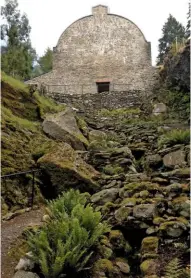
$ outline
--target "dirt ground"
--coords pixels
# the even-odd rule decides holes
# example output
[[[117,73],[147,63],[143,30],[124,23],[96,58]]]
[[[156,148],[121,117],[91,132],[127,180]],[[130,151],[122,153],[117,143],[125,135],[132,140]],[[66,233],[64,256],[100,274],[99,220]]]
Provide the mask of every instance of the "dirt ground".
[[[42,218],[44,211],[43,207],[40,209],[36,210],[32,210],[16,217],[10,220],[2,222],[1,225],[1,278],[12,278],[14,274],[14,270],[19,260],[15,258],[9,254],[12,247],[17,241],[26,227],[31,226],[40,225],[42,222]]]

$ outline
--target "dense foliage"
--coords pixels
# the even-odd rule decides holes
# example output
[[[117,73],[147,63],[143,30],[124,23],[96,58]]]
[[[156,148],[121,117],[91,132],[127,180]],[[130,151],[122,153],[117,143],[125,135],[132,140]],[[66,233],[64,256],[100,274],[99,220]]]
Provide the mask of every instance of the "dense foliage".
[[[49,206],[48,211],[50,218],[49,222],[38,231],[34,234],[30,233],[29,240],[29,245],[37,264],[39,264],[42,272],[45,277],[50,277],[55,278],[62,274],[72,275],[83,270],[93,253],[92,248],[104,232],[108,231],[108,227],[107,224],[101,222],[101,216],[100,212],[95,212],[90,205],[86,205],[87,201],[87,194],[82,194],[78,191],[70,190],[55,200],[49,202]]]
[[[1,26],[1,40],[3,41],[2,56],[2,70],[8,74],[14,77],[25,80],[30,78],[32,73],[33,68],[33,64],[36,58],[36,54],[35,50],[31,47],[30,34],[31,28],[29,24],[29,20],[25,14],[21,15],[20,11],[18,9],[18,4],[17,0],[5,0],[5,6],[1,7],[1,14],[4,22]]]
[[[49,72],[52,68],[52,61],[53,51],[49,48],[47,48],[44,55],[39,58],[38,62],[40,66],[43,73],[45,73]]]
[[[189,9],[187,15],[187,21],[186,30],[185,37],[188,39],[190,36],[190,24],[191,10],[191,4],[189,1],[188,6],[189,4]]]
[[[158,60],[158,64],[161,64],[163,61],[170,48],[173,43],[182,43],[185,37],[185,30],[184,26],[180,23],[171,15],[169,15],[169,17],[164,25],[162,29],[162,36],[159,40],[159,54],[157,58]]]
[[[36,62],[38,62],[35,66],[33,70],[32,77],[35,77],[48,72],[52,70],[53,55],[53,51],[48,47],[45,52],[43,56],[39,57],[38,61]]]

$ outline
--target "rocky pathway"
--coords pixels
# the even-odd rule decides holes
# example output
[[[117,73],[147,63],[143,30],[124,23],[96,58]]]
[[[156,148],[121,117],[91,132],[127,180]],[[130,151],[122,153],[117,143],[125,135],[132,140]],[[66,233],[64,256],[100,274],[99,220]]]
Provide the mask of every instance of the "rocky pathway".
[[[41,221],[44,209],[42,208],[41,208],[37,210],[32,210],[16,217],[8,221],[3,222],[1,225],[1,278],[12,278],[14,274],[14,269],[18,261],[13,259],[12,256],[10,259],[9,252],[10,250],[12,245],[21,234],[26,227],[31,226],[38,225],[42,223]]]

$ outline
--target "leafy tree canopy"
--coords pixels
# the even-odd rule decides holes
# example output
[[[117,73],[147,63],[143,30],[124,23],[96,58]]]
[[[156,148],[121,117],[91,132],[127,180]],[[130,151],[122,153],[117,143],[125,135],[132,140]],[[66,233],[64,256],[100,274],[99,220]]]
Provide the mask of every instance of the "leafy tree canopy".
[[[45,52],[43,56],[39,57],[38,61],[36,62],[38,62],[35,66],[33,70],[33,72],[32,76],[35,77],[39,76],[40,75],[48,72],[52,70],[53,51],[48,47]]]
[[[38,62],[43,72],[44,73],[45,73],[49,72],[52,68],[52,63],[53,51],[49,48],[47,48],[44,55],[43,56],[39,58]]]
[[[1,13],[4,24],[1,25],[1,40],[3,41],[2,64],[2,70],[8,74],[21,79],[29,79],[31,76],[34,62],[36,58],[36,54],[35,50],[31,47],[30,34],[31,28],[29,24],[29,20],[25,14],[21,15],[21,14],[18,8],[18,4],[17,0],[5,0],[5,6],[1,7]]]

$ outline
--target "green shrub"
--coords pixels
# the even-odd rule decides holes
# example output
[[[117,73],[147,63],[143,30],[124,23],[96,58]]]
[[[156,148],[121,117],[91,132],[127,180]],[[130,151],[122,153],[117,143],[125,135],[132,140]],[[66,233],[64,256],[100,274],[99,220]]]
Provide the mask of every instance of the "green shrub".
[[[158,142],[158,146],[161,147],[164,145],[171,146],[175,145],[176,144],[189,144],[190,140],[190,130],[173,130],[171,131],[166,133],[159,138]]]
[[[56,200],[49,202],[48,210],[50,217],[50,221],[37,232],[33,233],[29,233],[28,243],[35,259],[36,263],[40,265],[41,270],[44,276],[48,278],[55,278],[62,274],[74,275],[83,269],[88,262],[93,252],[93,247],[102,235],[110,229],[105,222],[101,222],[101,216],[100,212],[95,212],[91,206],[86,204],[87,202],[87,194],[80,194],[79,191],[71,190],[65,193]]]

